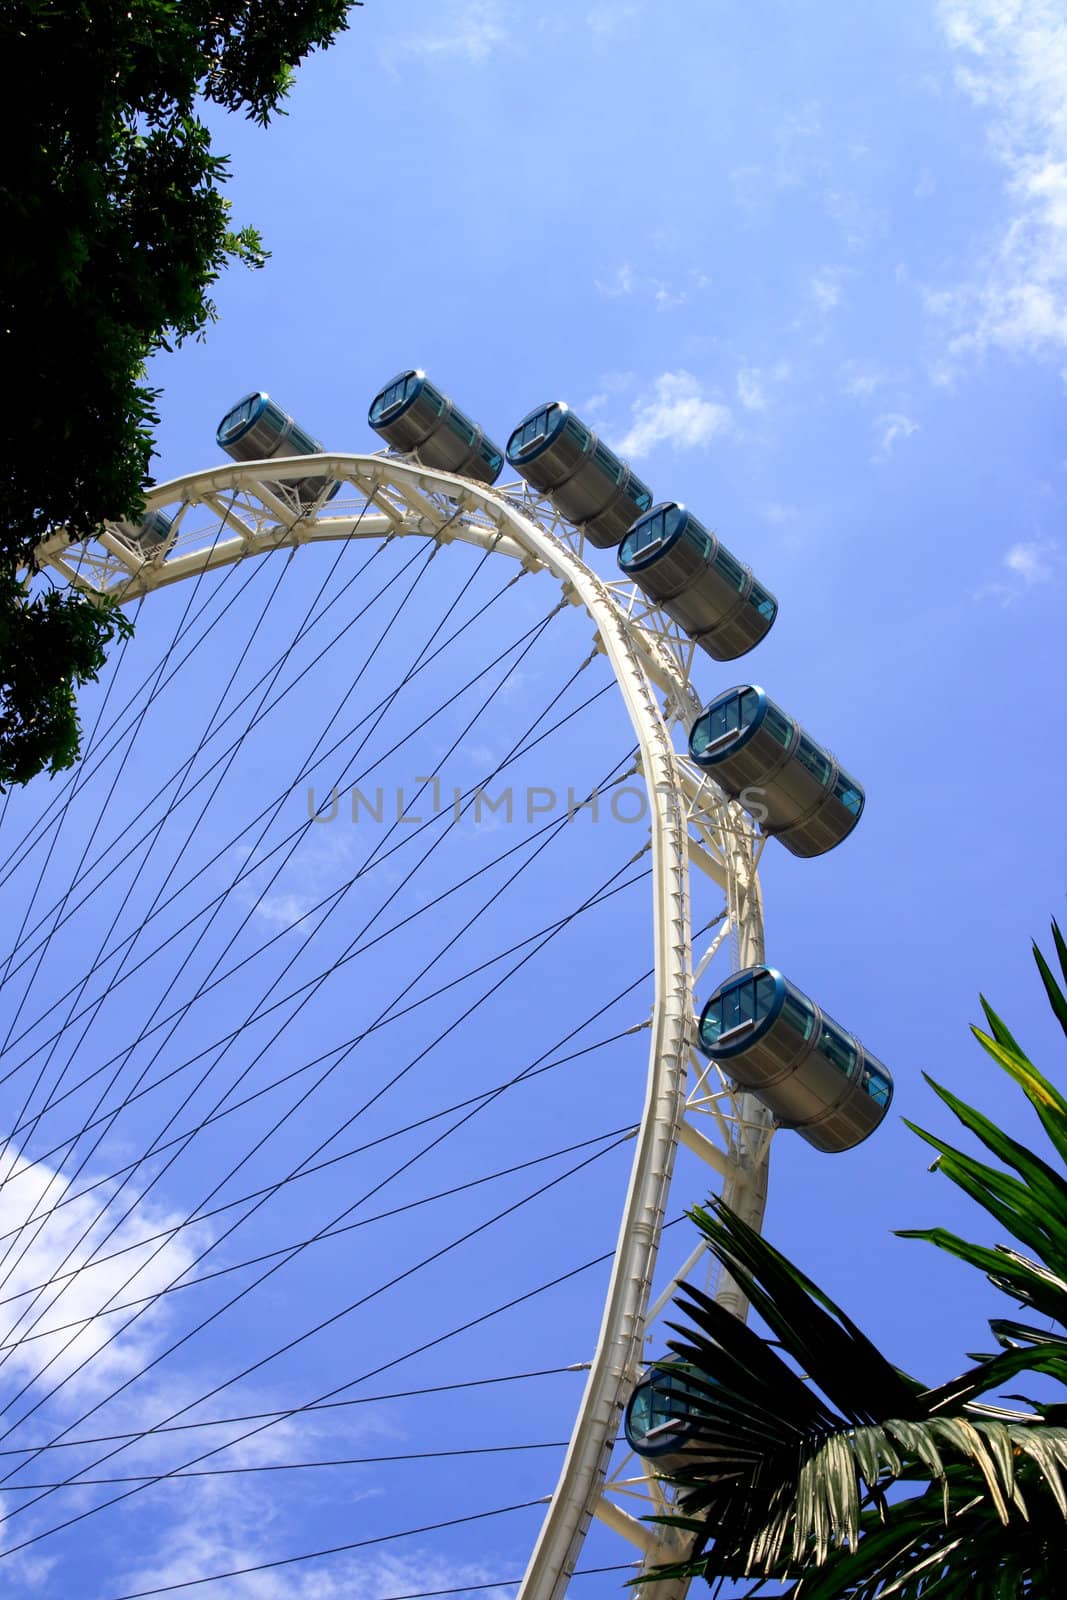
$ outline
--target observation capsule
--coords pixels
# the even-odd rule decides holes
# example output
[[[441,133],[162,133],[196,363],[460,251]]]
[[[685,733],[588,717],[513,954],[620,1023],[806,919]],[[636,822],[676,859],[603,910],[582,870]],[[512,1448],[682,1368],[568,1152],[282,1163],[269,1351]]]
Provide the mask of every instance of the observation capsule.
[[[632,1392],[624,1412],[624,1432],[629,1447],[642,1458],[654,1461],[661,1472],[670,1473],[684,1463],[686,1447],[694,1431],[690,1416],[690,1392],[685,1381],[686,1364],[673,1362],[653,1368],[644,1374]]]
[[[750,810],[762,807],[764,831],[778,838],[793,854],[804,858],[819,855],[841,843],[857,824],[864,805],[864,790],[825,749],[818,745],[757,686],[743,686],[726,691],[711,702],[690,730],[689,749],[693,760],[710,774],[726,793]]]
[[[218,445],[235,461],[244,462],[321,453],[325,447],[301,427],[263,391],[253,391],[235,404],[218,425],[216,436]],[[302,506],[311,504],[321,496],[329,481],[321,476],[310,476],[302,479],[267,485],[273,492],[292,493]],[[326,498],[332,498],[339,490],[340,484],[335,482]]]
[[[367,415],[371,427],[400,454],[412,453],[421,464],[433,469],[455,473],[492,485],[503,468],[503,454],[484,432],[416,368],[398,374],[375,398]]]
[[[160,509],[146,514],[140,523],[121,521],[114,524],[128,542],[138,548],[144,556],[148,557],[168,540],[174,519]]]
[[[634,523],[624,537],[618,554],[619,567],[651,600],[673,618],[696,643],[716,660],[727,661],[750,651],[768,632],[777,614],[777,600],[683,505],[673,502],[660,503]]]
[[[538,491],[547,495],[560,515],[579,528],[592,544],[603,549],[618,546],[631,524],[652,506],[652,491],[562,402],[551,402],[530,411],[511,434],[506,451],[507,460]]]
[[[888,1069],[777,970],[760,965],[733,974],[717,988],[700,1015],[698,1047],[741,1087],[753,1093],[785,1127],[793,1128],[818,1150],[833,1153],[852,1148],[870,1135],[886,1116],[894,1088]]]

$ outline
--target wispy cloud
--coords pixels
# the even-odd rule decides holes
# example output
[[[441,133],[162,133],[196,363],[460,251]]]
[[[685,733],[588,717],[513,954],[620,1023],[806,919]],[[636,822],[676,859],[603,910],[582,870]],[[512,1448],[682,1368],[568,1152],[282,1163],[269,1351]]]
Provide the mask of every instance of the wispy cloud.
[[[204,1226],[159,1239],[178,1227],[181,1217],[137,1198],[136,1188],[116,1199],[113,1212],[101,1207],[108,1190],[81,1193],[69,1199],[70,1182],[46,1163],[18,1160],[0,1191],[0,1233],[24,1227],[17,1246],[24,1252],[9,1273],[0,1341],[21,1340],[6,1356],[8,1377],[32,1380],[47,1364],[46,1385],[67,1379],[67,1390],[76,1400],[121,1382],[140,1369],[153,1354],[167,1318],[165,1303],[147,1310],[124,1332],[112,1337],[132,1313],[107,1314],[108,1306],[152,1297],[190,1266],[209,1238]],[[39,1299],[27,1292],[44,1282],[51,1286]],[[79,1188],[87,1191],[93,1179],[83,1174]],[[97,1251],[109,1259],[91,1261]]]
[[[636,286],[636,275],[631,263],[625,262],[615,268],[614,272],[605,280],[594,280],[594,287],[599,294],[609,298],[615,298],[632,294]]]
[[[791,372],[789,363],[781,362],[768,369],[751,366],[741,366],[736,377],[737,398],[744,409],[752,411],[764,411],[768,406],[770,389],[787,381]]]
[[[887,383],[887,375],[881,368],[855,360],[844,362],[839,373],[842,392],[849,397],[857,399],[868,399]]]
[[[651,300],[658,311],[671,310],[688,302],[691,291],[706,288],[710,280],[703,272],[694,269],[687,274],[682,283],[668,281],[651,274],[638,272],[629,261],[617,265],[611,273],[601,279],[594,279],[594,288],[599,295],[611,299],[638,295]]]
[[[825,313],[836,309],[841,300],[842,288],[842,269],[828,268],[813,275],[809,281],[808,288],[810,297],[819,311]]]
[[[991,240],[980,270],[966,281],[928,295],[928,309],[942,319],[950,335],[949,352],[956,360],[995,347],[1026,354],[1039,354],[1067,346],[1067,29],[1060,0],[942,0],[940,17],[950,45],[957,56],[956,82],[963,91],[989,114],[989,148],[1004,170],[1011,214],[996,239]]]
[[[391,63],[404,56],[449,62],[465,62],[475,66],[484,64],[508,39],[505,9],[500,0],[452,0],[438,12],[441,24],[437,30],[411,34],[391,41],[386,48],[386,59]]]
[[[592,6],[586,14],[586,24],[594,38],[601,40],[611,40],[620,32],[628,28],[638,15],[638,8],[636,4],[618,3],[620,4],[599,3]]]
[[[668,442],[676,450],[702,447],[731,426],[732,418],[728,407],[706,395],[699,380],[691,373],[680,370],[661,374],[652,385],[633,405],[631,426],[618,445],[623,454],[635,458],[647,455],[658,446]]]
[[[891,412],[880,416],[875,424],[876,444],[875,460],[883,461],[888,459],[899,440],[908,438],[918,431],[919,424],[902,412]]]
[[[1040,537],[1012,544],[1001,558],[999,575],[981,586],[973,597],[978,600],[991,599],[1006,607],[1012,605],[1027,593],[1056,580],[1060,564],[1059,546],[1051,539]]]
[[[766,521],[775,526],[784,526],[796,521],[800,515],[799,509],[788,504],[776,501],[771,501],[762,508],[762,514]]]

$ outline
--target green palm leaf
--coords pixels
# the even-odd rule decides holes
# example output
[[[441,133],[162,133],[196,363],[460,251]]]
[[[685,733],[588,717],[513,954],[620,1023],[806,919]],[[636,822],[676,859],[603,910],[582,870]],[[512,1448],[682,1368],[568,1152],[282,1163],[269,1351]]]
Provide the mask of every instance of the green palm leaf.
[[[919,1128],[912,1129],[938,1152],[937,1167],[1004,1229],[1012,1241],[989,1248],[937,1227],[902,1232],[902,1237],[923,1238],[987,1275],[997,1288],[1060,1330],[1008,1317],[989,1323],[999,1347],[949,1382],[928,1388],[898,1369],[823,1291],[719,1201],[690,1213],[715,1255],[770,1331],[770,1340],[757,1335],[695,1286],[682,1284],[675,1303],[685,1322],[672,1323],[671,1355],[686,1364],[685,1449],[675,1472],[676,1514],[663,1519],[692,1537],[690,1559],[636,1581],[682,1574],[752,1579],[790,1585],[790,1600],[1008,1600],[1009,1596],[1051,1597],[1067,1590],[1067,1400],[1028,1402],[1024,1413],[980,1401],[1029,1372],[1067,1385],[1067,1176],[977,1110],[928,1078],[939,1098],[998,1164],[992,1165]],[[994,1010],[982,1000],[990,1033],[973,1030],[984,1050],[1019,1086],[1037,1113],[1059,1161],[1067,1165],[1067,1101],[1032,1063]],[[1039,972],[1052,1009],[1067,1033],[1067,1001],[1050,966],[1035,949]],[[1067,946],[1054,923],[1056,955],[1067,978]]]

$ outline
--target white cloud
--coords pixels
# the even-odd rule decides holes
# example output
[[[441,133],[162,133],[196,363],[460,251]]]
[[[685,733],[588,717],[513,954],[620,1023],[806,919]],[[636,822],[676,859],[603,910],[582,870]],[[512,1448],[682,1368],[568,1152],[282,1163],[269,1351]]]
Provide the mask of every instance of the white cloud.
[[[739,369],[736,379],[737,396],[742,406],[745,410],[762,411],[768,407],[768,386],[785,383],[792,373],[788,362],[780,362],[770,369],[746,366]]]
[[[744,368],[738,372],[736,381],[738,398],[744,409],[760,411],[766,409],[766,396],[760,380],[758,369]]]
[[[1013,545],[1002,559],[1008,571],[1020,578],[1027,587],[1049,582],[1053,576],[1053,557],[1056,547],[1049,541],[1034,540]]]
[[[844,363],[839,371],[843,393],[852,398],[867,399],[874,395],[887,382],[887,375],[879,368],[867,365],[859,361],[853,360]]]
[[[122,1382],[151,1359],[167,1317],[166,1302],[145,1312],[123,1334],[111,1338],[133,1312],[99,1315],[110,1302],[123,1303],[154,1295],[189,1267],[208,1239],[206,1228],[187,1229],[165,1242],[150,1237],[177,1227],[182,1218],[142,1200],[104,1244],[110,1230],[134,1201],[136,1192],[125,1192],[116,1200],[115,1214],[99,1215],[104,1192],[85,1193],[54,1210],[69,1188],[68,1180],[44,1163],[18,1160],[0,1192],[0,1234],[20,1227],[34,1214],[38,1220],[26,1227],[17,1245],[26,1251],[11,1271],[3,1292],[5,1300],[19,1295],[3,1308],[0,1345],[33,1332],[5,1356],[9,1382],[32,1378],[50,1361],[44,1381],[49,1387],[84,1366],[69,1382],[66,1391],[77,1401]],[[50,1281],[62,1272],[58,1287],[49,1289],[30,1311],[34,1295],[20,1293]],[[90,1258],[97,1247],[111,1259],[90,1265]],[[48,1219],[37,1233],[39,1217],[47,1211]],[[83,1177],[83,1188],[93,1180]]]
[[[652,276],[637,272],[630,262],[623,262],[605,279],[594,279],[594,287],[597,293],[608,298],[616,298],[638,294],[649,296],[659,311],[669,310],[686,303],[689,297],[688,287],[680,287]],[[706,287],[709,281],[705,274],[692,271],[688,275],[691,283],[698,289]]]
[[[586,23],[592,35],[599,40],[608,40],[627,27],[637,17],[638,9],[635,4],[617,4],[601,3],[593,6],[586,14]]]
[[[839,269],[824,269],[809,280],[809,294],[820,312],[828,312],[836,308],[841,300],[841,273]]]
[[[876,423],[876,460],[884,460],[888,459],[897,441],[909,437],[918,431],[919,424],[901,412],[892,412],[880,416]]]
[[[796,521],[800,515],[798,508],[778,501],[768,502],[762,513],[766,521],[775,526],[782,526]]]
[[[1050,539],[1040,537],[1014,543],[1001,558],[1002,575],[982,585],[973,595],[976,600],[992,599],[1005,607],[1011,606],[1030,590],[1055,581],[1060,563],[1058,545]]]
[[[633,422],[619,446],[622,455],[636,458],[646,455],[661,444],[669,443],[676,449],[689,449],[703,446],[730,427],[732,419],[728,407],[706,396],[698,379],[688,371],[665,372],[654,380],[650,391],[639,397],[632,407]]]
[[[928,309],[943,319],[950,334],[950,353],[958,358],[996,347],[1033,356],[1067,344],[1067,29],[1059,0],[942,0],[941,18],[950,46],[960,57],[955,76],[958,87],[989,114],[989,149],[1005,171],[1011,213],[998,238],[991,241],[980,272],[965,282],[928,297]]]
[[[391,42],[386,51],[390,59],[405,55],[450,62],[464,61],[472,65],[482,65],[509,37],[500,0],[453,0],[445,9],[441,30],[408,36]]]
[[[623,263],[615,269],[614,273],[606,282],[599,280],[594,280],[594,286],[597,292],[607,297],[612,298],[629,295],[634,292],[636,279],[633,267],[628,263]]]
[[[841,229],[844,243],[850,251],[857,252],[867,248],[874,240],[883,236],[888,230],[888,217],[884,211],[873,206],[861,196],[850,190],[828,189],[823,192],[823,205],[828,215]]]

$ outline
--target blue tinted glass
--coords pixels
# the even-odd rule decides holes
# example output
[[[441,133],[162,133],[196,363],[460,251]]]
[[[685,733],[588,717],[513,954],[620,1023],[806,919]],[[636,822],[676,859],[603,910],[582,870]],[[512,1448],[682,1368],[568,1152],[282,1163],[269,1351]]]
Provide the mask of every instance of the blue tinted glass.
[[[702,1038],[706,1044],[714,1044],[723,1030],[722,1006],[720,997],[714,997],[708,1004],[702,1016],[700,1028]]]
[[[854,815],[859,815],[863,801],[863,790],[846,774],[840,772],[834,786],[834,794],[841,804]]]
[[[666,518],[664,512],[660,511],[655,514],[641,519],[626,535],[622,552],[623,560],[629,560],[639,554],[655,547],[664,540],[666,529]]]
[[[819,1051],[837,1068],[846,1076],[851,1074],[856,1060],[855,1044],[840,1030],[824,1018],[822,1032],[818,1044]]]
[[[753,581],[749,597],[749,602],[761,616],[772,621],[776,612],[776,604],[772,596],[755,579]]]
[[[764,726],[771,734],[774,739],[784,747],[788,747],[793,735],[794,727],[792,721],[788,718],[773,704],[768,703],[764,718]]]
[[[741,724],[741,695],[734,694],[717,702],[710,707],[704,719],[707,725],[707,734],[705,748],[727,734],[739,731]]]
[[[865,1068],[863,1079],[863,1086],[869,1096],[878,1104],[882,1106],[888,1105],[891,1092],[891,1086],[887,1077],[879,1071],[869,1066]]]
[[[721,1019],[721,1032],[725,1034],[731,1030],[754,1020],[757,1013],[757,987],[755,978],[749,976],[722,991],[719,1003]]]
[[[755,718],[759,707],[759,696],[754,688],[749,687],[744,690],[740,698],[740,726],[747,728]]]
[[[305,454],[318,453],[321,447],[318,442],[301,428],[294,424],[291,429],[288,438],[284,441],[286,453]]]
[[[796,996],[787,993],[779,1016],[805,1040],[811,1039],[814,1023],[814,1012],[810,1004]]]
[[[480,452],[483,459],[492,471],[496,472],[502,467],[503,459],[499,451],[487,443],[483,443]]]
[[[376,422],[382,419],[388,414],[397,410],[413,396],[418,386],[418,380],[414,372],[410,372],[393,381],[377,398],[372,407],[372,421]]]
[[[522,454],[546,437],[559,407],[555,403],[535,413],[522,424],[510,442],[510,447],[513,454]]]
[[[640,480],[631,474],[628,490],[629,496],[637,508],[642,512],[647,510],[651,507],[653,498],[651,490]]]
[[[453,411],[449,423],[453,432],[469,445],[474,443],[476,436],[476,429],[464,415],[457,411]]]
[[[714,565],[727,582],[740,593],[743,589],[745,584],[745,572],[741,565],[724,547],[720,546],[714,557]]]
[[[593,453],[592,459],[603,473],[614,482],[619,482],[624,475],[625,469],[615,456],[602,443],[598,443]]]
[[[767,1016],[773,1004],[776,993],[776,984],[774,978],[768,973],[763,973],[756,979],[755,990],[755,1015],[757,1019],[762,1019]]]
[[[822,750],[806,735],[801,735],[794,753],[795,759],[822,784],[828,784],[831,770],[830,760]]]

